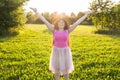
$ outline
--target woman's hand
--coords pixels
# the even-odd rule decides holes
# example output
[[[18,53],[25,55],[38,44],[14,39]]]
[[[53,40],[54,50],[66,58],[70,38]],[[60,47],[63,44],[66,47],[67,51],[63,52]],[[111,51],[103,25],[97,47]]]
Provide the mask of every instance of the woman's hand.
[[[86,11],[87,16],[88,15],[96,11],[92,10],[90,11]]]
[[[30,9],[31,9],[35,12],[37,12],[37,9],[35,8],[30,7]]]
[[[44,18],[39,12],[38,13],[36,8],[29,7],[31,8],[29,9],[32,9],[36,14],[39,18],[41,20],[46,24],[49,30],[53,33],[54,32],[54,28],[51,23]]]

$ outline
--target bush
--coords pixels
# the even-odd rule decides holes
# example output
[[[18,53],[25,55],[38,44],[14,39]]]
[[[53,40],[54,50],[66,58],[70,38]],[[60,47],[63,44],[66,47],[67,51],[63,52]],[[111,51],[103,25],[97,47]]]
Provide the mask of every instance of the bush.
[[[29,0],[1,0],[0,3],[0,34],[5,34],[3,33],[8,34],[9,33],[9,29],[12,27],[21,26],[25,24],[26,23],[26,19],[24,15],[24,11],[22,7],[25,2]]]

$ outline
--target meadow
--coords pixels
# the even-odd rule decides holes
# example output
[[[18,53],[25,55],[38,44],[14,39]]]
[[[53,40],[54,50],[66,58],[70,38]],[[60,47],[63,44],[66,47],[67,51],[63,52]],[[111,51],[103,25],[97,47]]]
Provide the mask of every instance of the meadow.
[[[40,25],[26,24],[24,28],[25,29],[22,29],[18,35],[14,36],[10,36],[0,37],[0,80],[55,80],[54,78],[54,74],[52,74],[49,70],[49,62],[52,46],[52,33],[47,29],[45,25]],[[69,80],[120,80],[120,35],[111,35],[95,34],[94,31],[96,30],[94,26],[84,25],[79,25],[74,31],[70,33],[70,39],[71,45],[72,57],[75,69],[69,76]],[[62,75],[60,80],[64,80]]]

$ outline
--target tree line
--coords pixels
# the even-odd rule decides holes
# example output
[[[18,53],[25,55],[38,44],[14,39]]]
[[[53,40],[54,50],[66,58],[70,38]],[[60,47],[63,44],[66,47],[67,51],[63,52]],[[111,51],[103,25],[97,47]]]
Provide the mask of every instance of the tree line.
[[[47,12],[44,12],[40,14],[45,17],[50,23],[53,23],[56,17],[59,17],[60,15],[67,19],[68,21],[69,19],[70,24],[72,24],[76,21],[81,17],[85,15],[85,13],[83,12],[79,12],[76,16],[76,14],[72,12],[70,15],[68,15],[64,13],[59,14],[56,12],[51,13]],[[30,11],[31,12],[28,12],[26,16],[27,20],[27,22],[25,23],[32,24],[44,24],[39,18],[37,15]],[[92,24],[92,19],[88,17],[88,18],[80,24],[85,25],[92,25],[93,23]]]
[[[11,28],[17,29],[15,28],[21,27],[25,24],[28,23],[39,24],[37,23],[42,24],[43,22],[38,18],[39,17],[31,12],[28,12],[26,16],[25,17],[25,12],[23,8],[23,7],[27,1],[30,1],[28,0],[0,0],[0,35],[5,34],[9,34],[9,33],[11,30]],[[110,0],[92,0],[90,4],[90,5],[89,9],[94,10],[95,10],[95,13],[89,16],[86,20],[81,23],[81,24],[85,24],[89,25],[94,24],[98,30],[99,32],[99,30],[102,31],[100,30],[111,32],[111,31],[114,32],[120,32],[120,2],[119,2],[116,4]],[[85,13],[83,12],[79,12],[77,15],[72,12],[70,16],[65,14],[66,13],[63,13],[64,17],[68,19],[69,20],[71,24],[75,22],[78,18],[82,17]],[[44,13],[40,13],[50,22],[53,23],[53,22],[58,15],[58,13],[56,12],[50,14],[49,12],[42,12]]]

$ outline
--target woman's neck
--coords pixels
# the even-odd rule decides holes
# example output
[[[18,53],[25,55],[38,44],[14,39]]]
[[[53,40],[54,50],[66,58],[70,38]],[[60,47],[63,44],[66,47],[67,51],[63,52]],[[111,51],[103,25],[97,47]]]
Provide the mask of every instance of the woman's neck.
[[[59,29],[59,31],[64,31],[64,29]]]

